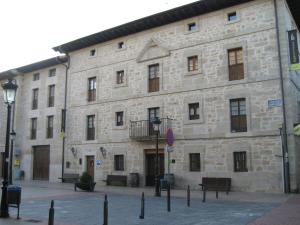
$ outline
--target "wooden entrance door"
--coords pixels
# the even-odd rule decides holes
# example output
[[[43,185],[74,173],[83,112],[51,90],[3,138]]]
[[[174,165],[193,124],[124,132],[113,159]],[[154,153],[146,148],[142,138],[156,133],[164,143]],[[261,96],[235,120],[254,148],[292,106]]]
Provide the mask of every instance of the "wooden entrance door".
[[[155,184],[155,169],[156,155],[155,150],[151,150],[153,151],[147,151],[145,155],[145,161],[146,179],[146,186],[154,186]],[[163,150],[160,149],[159,152],[159,179],[162,179],[164,175],[164,154]]]
[[[94,156],[87,156],[86,159],[87,164],[86,165],[86,170],[89,175],[93,177],[94,180]]]
[[[36,146],[34,147],[33,148],[33,180],[49,180],[49,174],[50,154],[50,146]]]

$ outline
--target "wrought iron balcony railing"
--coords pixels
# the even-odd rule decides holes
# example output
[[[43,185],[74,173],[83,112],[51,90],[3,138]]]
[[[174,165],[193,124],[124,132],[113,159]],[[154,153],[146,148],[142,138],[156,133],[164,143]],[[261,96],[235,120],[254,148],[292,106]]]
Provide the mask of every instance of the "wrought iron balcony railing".
[[[153,126],[153,122],[152,122],[148,120],[143,120],[139,121],[130,121],[130,138],[138,140],[149,140],[156,136],[156,131],[155,131]],[[172,119],[168,118],[160,118],[161,122],[161,124],[159,126],[159,139],[161,139],[165,138],[167,129],[170,128],[172,128]]]

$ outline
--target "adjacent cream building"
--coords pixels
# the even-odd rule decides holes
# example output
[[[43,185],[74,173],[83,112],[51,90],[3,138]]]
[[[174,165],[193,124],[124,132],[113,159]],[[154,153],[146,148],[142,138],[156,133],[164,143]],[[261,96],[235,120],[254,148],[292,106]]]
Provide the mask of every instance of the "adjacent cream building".
[[[293,135],[293,126],[300,122],[300,78],[296,69],[299,59],[294,53],[296,40],[289,34],[299,36],[300,19],[297,15],[299,4],[292,1],[276,0],[239,0],[234,2],[203,0],[141,19],[58,46],[53,49],[67,56],[52,59],[50,64],[36,63],[37,67],[31,66],[27,71],[17,68],[14,74],[10,71],[0,74],[1,78],[16,76],[19,86],[15,120],[17,136],[15,149],[20,149],[20,155],[14,156],[21,159],[20,169],[25,171],[25,179],[48,179],[52,182],[59,182],[63,174],[81,174],[84,170],[93,175],[97,185],[103,185],[107,175],[125,175],[129,177],[130,173],[139,173],[140,186],[150,186],[154,183],[156,142],[152,121],[157,116],[161,121],[159,139],[159,162],[161,175],[169,171],[174,174],[176,187],[181,188],[191,185],[195,190],[203,177],[228,177],[232,179],[232,189],[246,191],[286,192],[299,190],[300,180],[300,138]],[[165,133],[168,128],[172,129],[175,137],[174,148],[169,160],[165,147]],[[55,84],[54,105],[49,107],[49,87]],[[48,164],[49,175],[37,173],[37,167]],[[38,109],[33,109],[33,95],[38,88]],[[53,133],[48,139],[49,121],[52,115]],[[32,127],[36,118],[36,137],[32,140]],[[49,77],[50,70],[56,68],[56,76]],[[40,73],[40,80],[32,81],[36,73]],[[4,139],[1,133],[1,147]],[[1,107],[1,115],[6,115]],[[1,132],[5,129],[1,122]],[[286,157],[283,164],[283,152]]]

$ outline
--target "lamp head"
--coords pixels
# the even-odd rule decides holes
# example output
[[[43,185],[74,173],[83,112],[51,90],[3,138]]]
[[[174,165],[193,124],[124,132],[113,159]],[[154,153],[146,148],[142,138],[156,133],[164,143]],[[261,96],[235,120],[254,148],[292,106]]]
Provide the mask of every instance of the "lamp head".
[[[154,131],[159,131],[159,126],[161,123],[161,119],[160,121],[159,117],[155,117],[153,121],[153,127]]]
[[[4,97],[4,102],[7,104],[12,104],[14,101],[15,103],[16,91],[18,87],[18,85],[17,85],[15,80],[10,79],[2,85]]]

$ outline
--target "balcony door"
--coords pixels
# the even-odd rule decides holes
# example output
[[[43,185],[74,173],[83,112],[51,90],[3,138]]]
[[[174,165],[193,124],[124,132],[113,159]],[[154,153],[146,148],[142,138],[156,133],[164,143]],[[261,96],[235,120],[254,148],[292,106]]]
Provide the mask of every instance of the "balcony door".
[[[149,129],[149,134],[150,136],[155,134],[153,126],[153,122],[155,118],[156,117],[160,117],[159,112],[159,107],[154,107],[156,108],[150,108],[148,109],[148,113],[149,127],[148,125]]]

